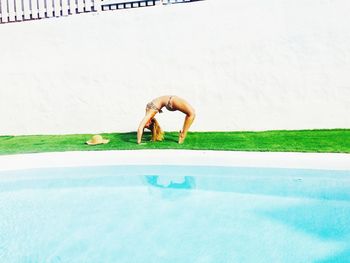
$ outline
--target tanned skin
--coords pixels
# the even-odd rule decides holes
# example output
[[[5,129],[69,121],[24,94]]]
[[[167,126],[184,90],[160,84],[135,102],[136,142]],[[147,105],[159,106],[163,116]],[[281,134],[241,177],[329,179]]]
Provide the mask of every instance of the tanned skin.
[[[193,107],[187,102],[183,99],[177,96],[172,96],[167,95],[156,98],[152,101],[155,106],[160,110],[169,102],[171,96],[171,104],[173,111],[179,111],[185,114],[185,118],[182,130],[180,131],[179,136],[178,143],[181,144],[184,142],[187,135],[187,133],[195,118],[195,111]],[[158,112],[157,110],[153,109],[147,109],[145,116],[140,123],[137,132],[137,143],[140,145],[144,129],[150,127],[151,121]]]

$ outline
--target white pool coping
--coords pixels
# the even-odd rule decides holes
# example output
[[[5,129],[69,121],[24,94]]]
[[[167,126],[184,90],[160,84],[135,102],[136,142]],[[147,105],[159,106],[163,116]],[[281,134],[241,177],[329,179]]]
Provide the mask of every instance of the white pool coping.
[[[62,167],[92,166],[113,165],[195,165],[218,166],[247,167],[282,168],[312,169],[333,170],[350,170],[350,154],[318,153],[258,152],[209,151],[185,150],[124,150],[122,151],[85,151],[63,152],[48,153],[26,154],[0,156],[0,171],[39,168]]]

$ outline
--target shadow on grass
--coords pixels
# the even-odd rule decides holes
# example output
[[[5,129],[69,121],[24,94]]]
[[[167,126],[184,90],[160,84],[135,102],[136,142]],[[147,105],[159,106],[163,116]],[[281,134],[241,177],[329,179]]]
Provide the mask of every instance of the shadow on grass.
[[[120,139],[121,140],[128,143],[133,143],[134,145],[137,141],[137,133],[135,132],[128,132],[130,133],[125,133],[117,134],[117,135]]]
[[[130,132],[126,133],[116,134],[116,138],[115,139],[119,138],[122,141],[128,143],[136,144],[137,142],[137,133],[135,132]],[[173,143],[173,142],[177,143],[178,141],[178,134],[173,132],[168,132],[170,133],[165,133],[163,142]],[[146,142],[150,142],[151,140],[151,132],[147,131],[145,131],[143,135],[142,141]],[[109,135],[110,138],[113,139],[114,138]]]
[[[1,136],[0,139],[0,141],[3,141],[8,140],[14,138],[14,136]]]
[[[174,142],[178,143],[178,135],[174,133],[165,133],[165,134],[164,138],[165,137],[164,141],[167,141]]]

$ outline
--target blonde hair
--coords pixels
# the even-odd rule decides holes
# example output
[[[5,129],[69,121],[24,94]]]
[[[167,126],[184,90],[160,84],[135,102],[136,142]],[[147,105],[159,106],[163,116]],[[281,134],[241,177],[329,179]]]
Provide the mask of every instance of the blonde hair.
[[[158,122],[154,117],[151,122],[150,131],[151,129],[152,134],[151,141],[162,141],[164,138],[164,132],[160,126]]]

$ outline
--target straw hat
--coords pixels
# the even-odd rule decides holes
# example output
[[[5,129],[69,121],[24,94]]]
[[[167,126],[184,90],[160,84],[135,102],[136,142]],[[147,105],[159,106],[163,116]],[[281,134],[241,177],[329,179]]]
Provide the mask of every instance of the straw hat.
[[[86,144],[91,145],[106,144],[110,141],[107,139],[103,139],[101,135],[94,135],[90,140],[86,141]]]

